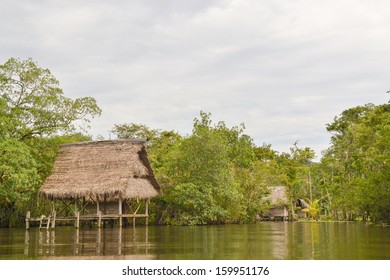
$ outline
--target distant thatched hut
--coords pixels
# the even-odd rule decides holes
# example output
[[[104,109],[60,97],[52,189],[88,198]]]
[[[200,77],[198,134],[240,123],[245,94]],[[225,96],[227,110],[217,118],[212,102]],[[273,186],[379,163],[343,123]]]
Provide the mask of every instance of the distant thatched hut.
[[[286,187],[282,186],[271,186],[267,188],[270,190],[270,194],[266,197],[270,202],[271,207],[270,208],[268,212],[263,214],[263,218],[268,219],[274,220],[277,219],[283,220],[287,220],[289,215],[288,210],[289,200],[288,200]]]
[[[149,199],[160,193],[160,187],[155,178],[145,148],[146,139],[122,139],[116,140],[85,142],[61,145],[61,151],[55,162],[52,174],[48,177],[38,192],[44,199],[66,201],[74,210],[76,219],[82,209],[82,215],[79,219],[98,219],[100,224],[101,219],[113,219],[118,218],[121,226],[123,218],[132,217],[134,223],[136,217],[145,217],[148,223],[148,207]],[[145,200],[145,214],[136,214],[141,205],[134,211],[135,204],[131,205],[129,200]],[[54,216],[56,210],[53,208]],[[131,211],[133,213],[125,213]]]
[[[311,206],[303,199],[298,199],[296,202],[296,211],[298,218],[307,218],[307,213],[303,210],[308,208]]]

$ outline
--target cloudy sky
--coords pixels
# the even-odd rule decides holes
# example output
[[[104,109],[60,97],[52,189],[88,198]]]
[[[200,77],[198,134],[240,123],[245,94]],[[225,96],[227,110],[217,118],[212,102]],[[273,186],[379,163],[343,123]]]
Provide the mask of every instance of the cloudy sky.
[[[368,103],[381,104],[389,100],[390,75],[390,1],[330,0],[326,1],[304,0],[186,0],[151,0],[39,1],[0,0],[0,65],[12,56],[22,59],[33,58],[42,68],[49,68],[58,80],[66,96],[74,98],[85,96],[94,97],[103,111],[100,118],[93,120],[90,132],[93,136],[109,137],[108,131],[116,124],[135,122],[145,124],[152,128],[174,130],[184,135],[191,133],[193,120],[201,111],[210,112],[214,121],[225,121],[229,127],[244,122],[248,133],[258,146],[267,143],[280,152],[287,151],[294,141],[299,140],[300,146],[309,146],[318,153],[329,146],[329,136],[324,125],[347,108]]]

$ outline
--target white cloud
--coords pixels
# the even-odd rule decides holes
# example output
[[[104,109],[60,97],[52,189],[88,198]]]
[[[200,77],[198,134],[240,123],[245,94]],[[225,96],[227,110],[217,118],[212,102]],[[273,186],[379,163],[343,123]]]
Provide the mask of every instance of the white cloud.
[[[370,102],[383,104],[388,98],[384,92],[390,88],[388,81],[390,64],[390,19],[388,15],[390,8],[388,1],[311,1],[307,0],[287,1],[224,0],[218,1],[126,1],[5,1],[0,24],[0,58],[4,63],[10,56],[23,58],[32,57],[43,67],[49,68],[60,81],[66,95],[71,97],[94,96],[103,110],[101,118],[94,120],[92,133],[108,137],[108,132],[115,123],[140,122],[155,128],[173,129],[185,134],[191,131],[192,121],[201,110],[213,113],[215,121],[224,120],[229,125],[246,124],[247,132],[260,145],[264,142],[272,144],[275,149],[286,151],[296,139],[303,145],[315,148],[318,153],[328,146],[329,139],[324,126],[345,109]]]

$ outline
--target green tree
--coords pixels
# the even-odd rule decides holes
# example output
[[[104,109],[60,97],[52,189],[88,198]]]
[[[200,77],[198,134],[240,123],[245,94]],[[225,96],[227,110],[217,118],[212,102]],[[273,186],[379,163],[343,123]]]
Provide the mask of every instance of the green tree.
[[[31,59],[23,61],[12,58],[0,67],[0,213],[0,220],[1,226],[11,226],[22,220],[27,207],[34,206],[32,210],[38,205],[36,193],[40,185],[50,172],[55,157],[59,150],[59,144],[69,141],[85,140],[91,137],[76,133],[75,121],[82,121],[87,123],[95,116],[99,115],[101,111],[93,98],[87,97],[73,100],[64,96],[58,82],[48,69],[41,68]]]
[[[200,112],[200,118],[195,118],[192,135],[182,139],[170,148],[165,166],[165,177],[168,178],[162,199],[163,211],[164,215],[160,218],[163,223],[194,224],[240,222],[254,221],[257,214],[264,209],[265,202],[261,199],[266,192],[266,182],[271,181],[270,177],[262,173],[270,166],[260,168],[261,163],[257,162],[254,141],[247,135],[243,133],[245,128],[243,124],[229,128],[224,122],[212,123],[211,114]]]
[[[182,140],[171,152],[167,176],[171,179],[173,187],[164,189],[164,198],[169,207],[165,217],[163,217],[165,223],[195,224],[218,223],[234,220],[236,220],[240,211],[240,194],[236,188],[232,171],[233,166],[229,157],[230,152],[225,135],[218,127],[211,127],[210,115],[202,114],[202,119],[195,119],[193,133],[192,135]],[[198,198],[204,197],[208,202],[206,210],[202,205],[203,203],[200,198],[195,200],[193,196],[188,196],[189,191],[185,188],[190,188]],[[186,205],[191,205],[191,207],[182,207]]]
[[[160,136],[160,130],[154,129],[152,129],[143,124],[130,123],[126,123],[124,124],[115,124],[111,132],[115,134],[118,138],[125,138],[123,139],[130,138],[128,139],[137,138],[146,138],[150,141],[152,141]]]
[[[316,200],[312,201],[308,199],[309,203],[309,207],[306,208],[302,210],[302,211],[307,213],[312,219],[317,220],[318,220],[321,211],[320,200],[318,199],[314,199]]]
[[[36,136],[50,136],[60,132],[72,132],[75,130],[74,121],[81,120],[88,123],[90,120],[88,116],[93,117],[100,114],[101,110],[97,105],[95,99],[88,97],[78,98],[73,100],[64,96],[57,79],[51,74],[50,70],[41,68],[31,59],[22,61],[18,59],[11,58],[4,64],[0,66],[0,111],[2,114],[0,126],[0,137],[5,138],[12,138],[22,140]]]
[[[351,219],[357,216],[376,221],[389,221],[390,205],[389,159],[390,155],[389,147],[390,141],[390,104],[377,105],[367,104],[368,105],[351,108],[343,112],[340,116],[335,118],[333,122],[326,127],[333,135],[331,139],[331,146],[326,152],[321,163],[324,168],[332,171],[327,180],[327,184],[334,198],[332,207],[336,210],[342,210],[345,218]]]

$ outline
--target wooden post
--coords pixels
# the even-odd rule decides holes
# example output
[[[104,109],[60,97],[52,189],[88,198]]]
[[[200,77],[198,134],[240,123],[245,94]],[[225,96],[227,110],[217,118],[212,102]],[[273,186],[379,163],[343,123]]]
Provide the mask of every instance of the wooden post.
[[[101,219],[102,221],[101,216],[101,212],[99,209],[98,214],[98,218],[97,227],[100,228],[101,226]]]
[[[77,210],[76,209],[75,216],[75,228],[78,229],[79,229],[80,223],[80,212]]]
[[[73,254],[76,255],[79,253],[79,229],[77,229],[75,230],[75,234],[74,241],[75,239],[73,246]]]
[[[119,228],[118,237],[118,255],[122,255],[122,228]]]
[[[50,215],[47,219],[47,223],[46,227],[47,231],[50,227],[50,219],[51,221]]]
[[[100,255],[101,239],[101,230],[99,227],[97,231],[96,244],[96,254],[99,255]]]
[[[29,228],[30,214],[31,216],[30,211],[27,211],[26,216],[26,220],[25,218],[26,224],[26,229],[27,231],[30,227]]]
[[[100,207],[99,198],[97,198],[96,201],[96,213],[98,217],[97,226],[99,229],[101,226],[101,214]]]
[[[53,201],[52,216],[52,221],[51,228],[54,229],[55,227],[56,213],[55,204],[55,200]]]
[[[52,221],[51,228],[54,229],[55,228],[56,216],[56,211],[53,211],[52,216]]]
[[[74,209],[75,217],[75,228],[78,229],[79,229],[79,223],[80,219],[79,221],[80,216],[78,215],[80,215],[78,209],[77,203],[77,199],[74,200],[75,206],[75,211]]]
[[[149,218],[149,212],[148,214],[149,210],[148,212],[149,208],[148,210],[150,199],[151,198],[147,198],[146,201],[145,209],[146,219],[146,226],[148,226]]]
[[[120,196],[119,201],[119,208],[118,206],[119,210],[118,208],[119,212],[118,210],[119,214],[119,227],[122,227],[122,199]]]

